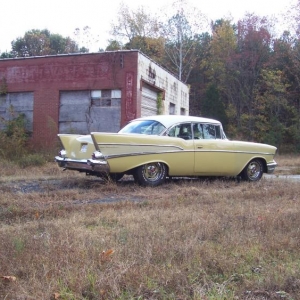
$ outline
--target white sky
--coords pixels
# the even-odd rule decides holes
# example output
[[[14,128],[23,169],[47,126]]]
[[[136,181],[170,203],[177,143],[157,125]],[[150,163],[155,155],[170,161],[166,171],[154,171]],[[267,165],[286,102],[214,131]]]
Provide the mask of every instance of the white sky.
[[[100,40],[95,46],[89,45],[83,45],[90,47],[90,51],[96,51],[100,48],[105,48],[110,37],[109,32],[112,22],[117,19],[117,14],[121,0],[23,0],[19,0],[9,1],[1,0],[0,9],[0,52],[11,51],[11,42],[19,37],[23,37],[26,31],[33,29],[48,29],[52,33],[58,33],[65,37],[68,36],[75,40],[74,32],[76,27],[82,29],[86,26],[90,26],[93,40]],[[231,16],[236,20],[243,17],[246,12],[254,13],[260,16],[279,16],[286,11],[295,0],[284,0],[286,1],[273,0],[187,0],[191,5],[196,7],[211,20],[216,20],[223,17]],[[134,10],[140,6],[147,8],[153,13],[165,12],[175,0],[123,0],[124,3]]]

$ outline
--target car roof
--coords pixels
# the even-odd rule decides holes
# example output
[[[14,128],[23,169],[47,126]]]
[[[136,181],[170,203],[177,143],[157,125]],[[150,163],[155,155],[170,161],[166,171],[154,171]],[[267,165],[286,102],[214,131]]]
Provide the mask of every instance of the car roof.
[[[201,117],[192,116],[180,115],[152,115],[154,116],[149,116],[138,118],[131,121],[142,120],[152,120],[157,121],[164,125],[167,128],[174,124],[178,123],[179,122],[193,122],[208,123],[221,124],[220,121],[213,119]]]

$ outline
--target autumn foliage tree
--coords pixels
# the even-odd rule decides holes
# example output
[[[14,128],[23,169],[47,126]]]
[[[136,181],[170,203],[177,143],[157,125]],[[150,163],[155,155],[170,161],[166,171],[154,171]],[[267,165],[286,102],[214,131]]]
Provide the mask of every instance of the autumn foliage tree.
[[[117,21],[112,24],[111,34],[117,39],[123,42],[123,49],[137,49],[154,59],[168,69],[182,81],[186,83],[197,59],[198,30],[202,22],[201,18],[204,17],[198,12],[197,18],[191,14],[191,10],[186,4],[186,0],[179,0],[174,3],[172,9],[173,15],[160,17],[156,16],[152,16],[141,6],[135,11],[129,9],[129,7],[121,2]],[[109,46],[110,49],[116,45],[115,40],[112,40]],[[197,22],[191,22],[192,19],[201,20]]]
[[[221,98],[226,107],[226,111],[229,121],[229,132],[234,136],[247,136],[247,139],[255,139],[255,122],[254,117],[256,113],[255,91],[262,71],[267,63],[270,55],[271,47],[271,36],[267,28],[268,24],[266,20],[253,15],[246,15],[244,19],[239,21],[237,25],[233,25],[227,20],[220,20],[212,26],[213,31],[211,43],[210,54],[207,60],[201,63],[208,65],[207,74],[212,82],[215,82],[221,94]]]
[[[285,126],[284,127],[284,145],[294,145],[296,149],[300,150],[300,100],[299,96],[300,92],[300,41],[294,36],[287,32],[285,32],[279,39],[275,40],[274,47],[274,54],[271,63],[274,67],[281,71],[284,77],[285,77],[286,87],[284,94],[286,101],[287,109],[279,115],[280,119],[284,121]]]
[[[49,30],[45,29],[43,30],[33,29],[25,33],[23,37],[20,37],[13,41],[12,42],[12,53],[14,57],[22,57],[35,56],[52,55],[61,54],[74,53],[79,52],[78,47],[75,41],[68,37],[64,37],[58,34],[52,34]]]
[[[121,2],[119,9],[117,22],[111,25],[111,33],[114,38],[110,43],[107,49],[114,49],[118,47],[122,49],[137,49],[159,62],[163,56],[163,38],[159,34],[160,23],[156,17],[152,17],[143,7],[139,7],[137,10],[133,11],[125,4]]]
[[[175,8],[172,13],[159,21],[141,8],[137,12],[131,11],[124,5],[120,12],[118,22],[112,28],[116,38],[111,46],[139,49],[169,70],[181,80],[190,85],[190,114],[215,117],[223,121],[229,137],[273,144],[286,151],[300,151],[300,71],[300,36],[299,32],[300,0],[293,7],[289,16],[293,30],[284,32],[280,38],[274,36],[274,21],[266,17],[260,17],[254,14],[247,13],[244,17],[233,24],[230,19],[222,19],[211,22],[210,32],[203,32],[205,17],[195,10],[191,10],[186,0],[177,0],[173,3]],[[126,43],[120,44],[118,38],[125,39]]]

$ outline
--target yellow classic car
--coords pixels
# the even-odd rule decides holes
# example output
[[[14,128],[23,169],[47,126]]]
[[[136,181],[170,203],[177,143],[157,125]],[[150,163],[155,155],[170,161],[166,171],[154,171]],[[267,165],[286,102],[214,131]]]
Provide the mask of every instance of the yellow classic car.
[[[138,184],[148,186],[156,186],[163,183],[167,177],[181,177],[220,176],[237,177],[249,181],[259,181],[264,173],[273,173],[277,165],[274,159],[277,148],[266,144],[228,140],[219,121],[207,118],[176,115],[158,115],[135,119],[130,122],[117,133],[92,132],[88,135],[58,134],[64,148],[55,159],[60,167],[98,176],[109,176],[117,180],[121,179],[124,174],[132,175]]]

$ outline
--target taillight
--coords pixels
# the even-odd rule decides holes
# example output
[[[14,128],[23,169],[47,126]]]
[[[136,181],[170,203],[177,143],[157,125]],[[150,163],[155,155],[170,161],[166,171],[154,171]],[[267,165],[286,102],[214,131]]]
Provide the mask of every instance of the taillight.
[[[103,156],[101,152],[97,151],[95,151],[94,153],[93,151],[92,158],[93,159],[98,159],[103,158]]]
[[[59,156],[63,158],[65,158],[66,155],[66,151],[64,149],[59,151]]]

